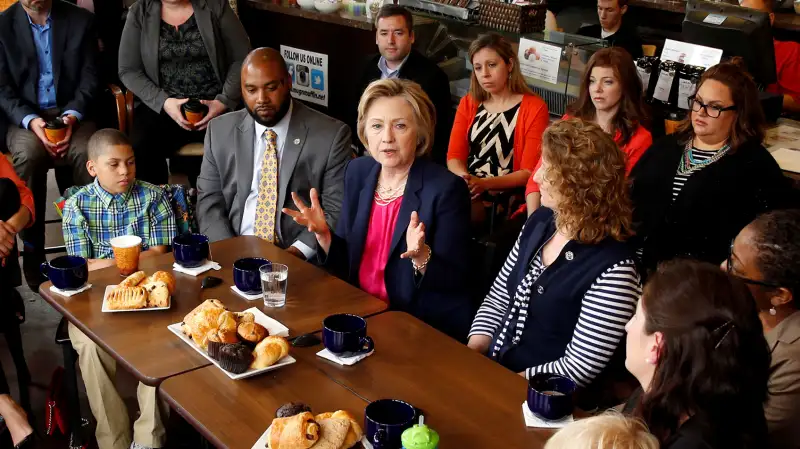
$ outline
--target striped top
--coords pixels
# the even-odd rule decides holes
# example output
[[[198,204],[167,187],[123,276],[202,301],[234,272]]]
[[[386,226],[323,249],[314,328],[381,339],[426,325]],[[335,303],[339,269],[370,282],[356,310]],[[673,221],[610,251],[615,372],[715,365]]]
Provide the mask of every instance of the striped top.
[[[526,379],[540,372],[557,373],[569,377],[581,386],[587,386],[607,365],[625,333],[624,327],[634,314],[637,302],[641,294],[641,282],[633,260],[625,259],[613,265],[598,277],[584,295],[577,324],[563,357],[547,363],[527,368],[525,372]],[[494,337],[501,325],[503,330],[497,338],[498,342],[490,350],[494,355],[509,335],[509,329],[514,329],[513,339],[518,339],[523,332],[529,304],[531,287],[546,269],[539,253],[535,256],[529,268],[529,272],[517,288],[513,303],[508,294],[507,284],[508,278],[519,257],[520,240],[515,245],[489,291],[474,320],[469,336],[478,335]],[[506,312],[511,312],[505,322]]]
[[[675,201],[683,187],[692,173],[686,174],[681,174],[676,171],[673,183],[672,196],[672,200]],[[692,147],[691,151],[693,161],[702,162],[712,158],[718,151],[703,151]],[[703,166],[699,166],[693,173],[697,172],[703,168]]]

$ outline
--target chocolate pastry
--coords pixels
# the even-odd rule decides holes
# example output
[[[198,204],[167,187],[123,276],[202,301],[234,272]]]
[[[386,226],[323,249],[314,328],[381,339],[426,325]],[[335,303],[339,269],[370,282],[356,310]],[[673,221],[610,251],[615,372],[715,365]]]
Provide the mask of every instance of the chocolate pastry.
[[[222,346],[219,350],[219,363],[222,368],[227,371],[236,374],[240,374],[246,371],[253,360],[253,353],[251,349],[240,343],[230,344]]]

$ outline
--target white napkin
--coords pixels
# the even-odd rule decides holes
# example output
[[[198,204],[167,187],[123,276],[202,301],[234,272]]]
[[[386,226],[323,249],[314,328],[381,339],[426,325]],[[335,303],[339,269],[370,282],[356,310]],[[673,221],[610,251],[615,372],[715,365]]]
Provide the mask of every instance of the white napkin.
[[[574,421],[573,415],[571,414],[557,421],[550,421],[540,418],[530,411],[526,401],[522,403],[522,408],[525,421],[527,427],[542,428],[561,428]]]
[[[221,265],[213,261],[206,261],[206,263],[198,267],[192,268],[187,268],[180,265],[177,262],[173,264],[173,270],[182,273],[190,275],[195,277],[209,270],[213,269],[217,271],[221,270]]]
[[[52,285],[51,284],[50,291],[61,296],[70,297],[85,291],[91,288],[93,285],[88,283],[76,290],[63,290],[59,289]]]
[[[338,364],[346,366],[350,366],[355,364],[374,353],[374,350],[368,353],[354,355],[345,357],[339,356],[331,352],[327,349],[323,349],[315,355]]]
[[[234,292],[243,298],[249,301],[259,300],[263,298],[263,294],[262,293],[250,294],[245,293],[240,290],[234,285],[232,285],[231,288]]]

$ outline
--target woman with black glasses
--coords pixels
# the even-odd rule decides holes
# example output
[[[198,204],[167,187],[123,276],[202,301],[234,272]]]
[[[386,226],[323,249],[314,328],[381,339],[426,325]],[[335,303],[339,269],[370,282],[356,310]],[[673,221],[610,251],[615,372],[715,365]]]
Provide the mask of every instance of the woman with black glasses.
[[[800,385],[800,301],[795,299],[800,283],[800,210],[781,210],[763,214],[743,229],[731,243],[729,256],[722,266],[729,274],[737,277],[747,284],[755,300],[759,315],[771,353],[770,375],[768,385],[768,398],[764,408],[769,432],[770,448],[800,448]]]
[[[776,162],[762,145],[765,120],[759,101],[757,88],[751,77],[737,63],[723,63],[708,69],[700,79],[696,93],[689,99],[691,110],[676,134],[664,138],[654,144],[641,158],[631,173],[634,210],[633,220],[636,237],[631,241],[636,246],[645,269],[650,272],[662,261],[682,257],[717,263],[726,257],[730,241],[740,230],[760,213],[794,204],[794,196],[788,179],[783,176]]]

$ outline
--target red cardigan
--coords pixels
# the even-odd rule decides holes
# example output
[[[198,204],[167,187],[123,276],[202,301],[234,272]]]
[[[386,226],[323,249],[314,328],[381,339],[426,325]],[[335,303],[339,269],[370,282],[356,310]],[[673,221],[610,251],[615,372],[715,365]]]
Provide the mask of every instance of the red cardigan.
[[[626,175],[629,175],[638,160],[652,144],[652,134],[642,126],[638,126],[628,142],[628,143],[619,148],[626,154]],[[539,159],[526,186],[525,197],[531,193],[540,191],[538,184],[533,180],[533,176],[542,164]],[[618,145],[622,138],[621,132],[617,130],[614,136],[614,140]],[[571,118],[569,115],[565,115],[561,118],[564,120]]]
[[[525,94],[521,102],[514,137],[513,171],[524,169],[532,171],[541,155],[541,141],[542,135],[549,122],[549,115],[546,103],[538,95]],[[450,138],[447,159],[455,159],[467,162],[470,151],[470,145],[468,134],[480,104],[468,94],[461,99],[457,110]]]
[[[0,154],[0,178],[7,178],[14,182],[19,192],[22,205],[29,209],[31,215],[31,219],[28,224],[28,228],[33,224],[35,217],[35,209],[33,196],[31,190],[27,187],[25,182],[18,176],[13,166],[4,154]]]

